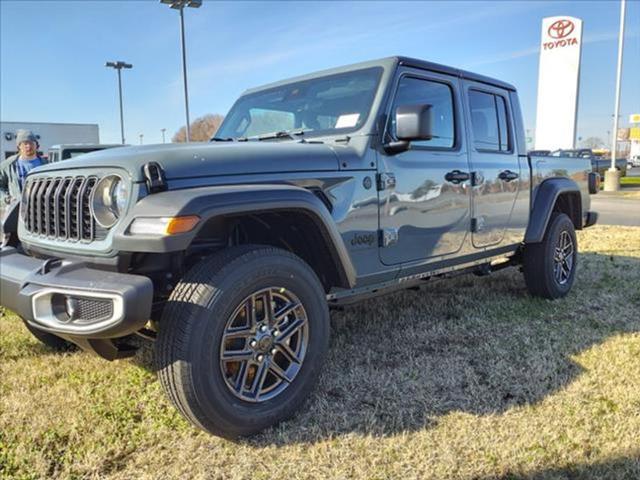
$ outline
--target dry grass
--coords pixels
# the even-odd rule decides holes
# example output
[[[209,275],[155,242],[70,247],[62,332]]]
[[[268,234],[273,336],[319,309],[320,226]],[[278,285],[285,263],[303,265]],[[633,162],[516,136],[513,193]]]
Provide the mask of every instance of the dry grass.
[[[108,363],[84,353],[52,354],[32,339],[14,315],[0,319],[0,478],[172,478],[269,479],[278,478],[459,479],[640,479],[640,228],[597,227],[578,234],[582,253],[577,285],[569,297],[555,303],[530,298],[526,293],[522,277],[514,268],[485,278],[467,277],[432,283],[420,292],[407,292],[378,299],[344,312],[334,313],[332,348],[319,386],[301,413],[290,421],[251,440],[234,443],[206,435],[189,426],[167,403],[149,367],[149,349],[131,361]]]

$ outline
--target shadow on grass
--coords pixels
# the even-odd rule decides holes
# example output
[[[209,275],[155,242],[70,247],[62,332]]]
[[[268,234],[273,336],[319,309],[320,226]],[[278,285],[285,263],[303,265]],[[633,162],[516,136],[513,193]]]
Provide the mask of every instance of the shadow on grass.
[[[548,469],[535,472],[528,474],[520,474],[508,473],[498,476],[494,476],[482,477],[482,480],[634,480],[640,478],[640,450],[637,454],[626,457],[618,458],[602,463],[598,463],[590,465],[576,465],[559,468]]]

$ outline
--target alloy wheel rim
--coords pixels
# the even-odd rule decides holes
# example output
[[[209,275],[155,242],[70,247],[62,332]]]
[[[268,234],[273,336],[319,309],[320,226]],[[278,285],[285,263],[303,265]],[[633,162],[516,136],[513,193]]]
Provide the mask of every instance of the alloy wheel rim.
[[[252,293],[242,300],[226,322],[220,345],[219,363],[225,383],[232,394],[245,401],[257,403],[273,399],[289,387],[301,369],[308,348],[309,334],[308,317],[303,305],[294,293],[283,287],[269,287]]]
[[[559,285],[565,285],[569,281],[574,264],[575,245],[568,231],[563,230],[560,235],[554,251],[554,278]]]

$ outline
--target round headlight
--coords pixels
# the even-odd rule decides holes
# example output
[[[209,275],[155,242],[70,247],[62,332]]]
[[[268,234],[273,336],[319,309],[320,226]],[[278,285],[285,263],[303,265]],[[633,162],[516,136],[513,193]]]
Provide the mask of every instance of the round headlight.
[[[104,228],[110,228],[116,223],[119,217],[126,207],[129,195],[127,184],[118,175],[110,175],[103,178],[99,181],[94,189],[91,202],[91,211],[97,223]]]

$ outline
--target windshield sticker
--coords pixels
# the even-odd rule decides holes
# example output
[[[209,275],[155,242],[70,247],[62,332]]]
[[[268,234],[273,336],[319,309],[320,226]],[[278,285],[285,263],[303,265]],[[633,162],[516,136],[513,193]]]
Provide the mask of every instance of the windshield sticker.
[[[337,120],[336,124],[334,128],[348,128],[356,126],[360,115],[359,113],[355,113],[349,114],[340,115]]]

